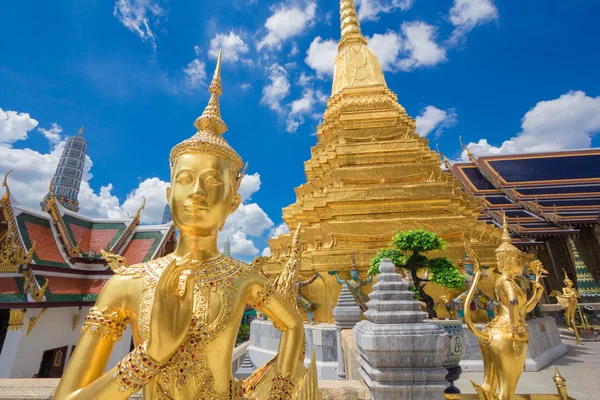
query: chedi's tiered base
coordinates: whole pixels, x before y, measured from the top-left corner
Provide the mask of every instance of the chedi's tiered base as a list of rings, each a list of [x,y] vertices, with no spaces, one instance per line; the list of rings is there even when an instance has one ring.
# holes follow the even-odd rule
[[[354,338],[361,355],[359,372],[370,389],[374,400],[407,400],[424,399],[431,400],[444,398],[444,390],[448,385],[445,376],[447,372],[442,363],[446,357],[447,334],[437,326],[422,322],[427,314],[419,310],[419,303],[413,299],[414,294],[408,290],[408,283],[397,273],[391,260],[383,259],[380,266],[380,274],[371,294],[371,299],[368,304],[369,309],[365,314],[367,321],[360,321],[353,330]]]

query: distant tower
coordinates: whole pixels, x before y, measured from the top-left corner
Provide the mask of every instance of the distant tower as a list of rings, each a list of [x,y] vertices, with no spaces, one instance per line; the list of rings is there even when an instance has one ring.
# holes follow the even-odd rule
[[[229,238],[228,237],[224,245],[224,249],[223,254],[228,257],[232,256],[231,255],[231,244],[229,240]]]
[[[165,224],[171,221],[172,221],[172,219],[170,207],[168,203],[167,203],[164,209],[162,220],[162,223]]]
[[[78,194],[80,189],[81,180],[86,157],[87,143],[83,136],[84,129],[83,126],[79,130],[78,135],[68,138],[52,181],[53,190],[57,200],[64,207],[69,210],[76,212],[79,210]],[[50,193],[48,193],[40,204],[43,210],[50,198]]]

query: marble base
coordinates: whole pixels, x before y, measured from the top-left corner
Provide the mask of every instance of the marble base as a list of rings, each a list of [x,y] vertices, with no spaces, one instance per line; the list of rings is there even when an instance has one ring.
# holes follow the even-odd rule
[[[338,363],[337,356],[337,347],[336,328],[334,324],[320,323],[316,325],[305,324],[306,350],[305,357],[305,366],[309,363],[313,350],[315,351],[316,361],[319,380],[336,380]],[[262,366],[278,353],[279,342],[281,333],[275,329],[270,321],[256,319],[251,322],[250,333],[250,344],[247,351],[254,365],[258,367]]]
[[[538,371],[564,355],[568,352],[567,346],[561,341],[561,336],[557,327],[554,319],[550,317],[534,318],[527,321],[527,325],[530,339],[528,344],[525,371]],[[479,372],[483,371],[483,364],[477,338],[463,325],[465,332],[465,351],[460,365],[464,372]],[[475,324],[481,330],[486,324]]]

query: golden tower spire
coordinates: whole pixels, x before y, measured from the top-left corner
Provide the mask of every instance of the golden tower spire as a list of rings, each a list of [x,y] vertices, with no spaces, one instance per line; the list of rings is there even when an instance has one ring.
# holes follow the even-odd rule
[[[338,53],[335,60],[335,66],[332,93],[332,97],[343,89],[350,88],[364,87],[387,88],[380,64],[375,54],[367,46],[367,41],[361,32],[356,10],[354,0],[340,0],[340,8],[341,36],[338,47]]]
[[[338,49],[341,50],[349,44],[367,45],[367,41],[361,32],[356,10],[354,0],[341,0],[340,5],[341,38],[339,44]]]
[[[198,131],[221,135],[228,130],[227,126],[221,117],[219,98],[222,93],[222,88],[220,72],[221,70],[221,63],[222,51],[220,48],[218,55],[217,61],[213,78],[208,90],[211,95],[208,103],[202,115],[196,120],[194,124]]]
[[[508,225],[505,212],[504,214],[503,212],[503,233],[501,239],[503,243],[510,243],[511,240],[508,228]]]

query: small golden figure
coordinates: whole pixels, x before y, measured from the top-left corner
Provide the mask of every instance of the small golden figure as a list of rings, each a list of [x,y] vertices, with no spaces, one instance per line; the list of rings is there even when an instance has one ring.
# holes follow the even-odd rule
[[[142,389],[145,400],[306,399],[319,399],[314,367],[307,371],[299,361],[304,351],[304,331],[301,316],[274,288],[258,267],[249,266],[219,253],[217,247],[217,235],[229,215],[237,209],[241,200],[238,190],[244,173],[242,159],[221,136],[228,129],[220,116],[219,101],[221,89],[219,52],[216,69],[209,91],[211,95],[205,111],[195,122],[198,133],[172,148],[170,157],[171,171],[171,185],[166,191],[174,222],[180,234],[175,251],[162,258],[131,266],[119,264],[114,276],[108,281],[84,322],[81,336],[57,389],[54,400],[101,399],[109,400],[126,399]],[[254,393],[243,393],[242,383],[232,377],[232,353],[240,321],[247,304],[264,313],[282,330],[278,354],[262,377],[253,376],[253,382],[261,382],[266,389],[260,396]],[[113,368],[104,372],[115,343],[119,340],[128,323],[131,328],[136,348]]]
[[[549,295],[556,297],[558,302],[565,310],[565,318],[567,326],[573,329],[577,340],[577,344],[581,345],[581,342],[575,318],[575,314],[578,307],[578,302],[579,294],[573,283],[569,278],[563,269],[565,278],[563,282],[566,286],[562,290],[562,294],[554,289]]]
[[[470,307],[465,307],[464,320],[471,331],[478,338],[482,355],[484,367],[484,383],[480,386],[473,383],[481,400],[513,400],[518,382],[525,365],[528,335],[525,319],[527,313],[533,310],[541,297],[543,290],[540,280],[546,272],[543,268],[541,262],[537,260],[530,263],[529,267],[535,274],[535,278],[532,282],[532,296],[529,300],[514,278],[522,273],[525,255],[510,243],[510,238],[505,216],[502,243],[496,251],[497,262],[500,275],[495,283],[495,296],[500,303],[496,311],[496,315],[483,331],[479,331],[472,322]],[[466,240],[465,247],[474,263],[475,271],[475,276],[465,303],[470,304],[482,274],[481,268],[478,260]]]

